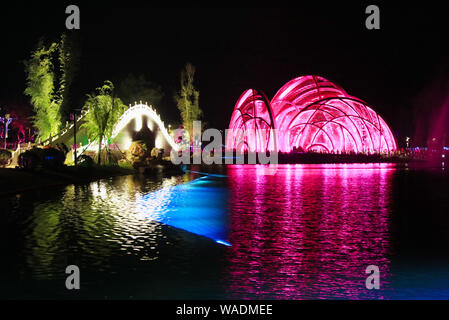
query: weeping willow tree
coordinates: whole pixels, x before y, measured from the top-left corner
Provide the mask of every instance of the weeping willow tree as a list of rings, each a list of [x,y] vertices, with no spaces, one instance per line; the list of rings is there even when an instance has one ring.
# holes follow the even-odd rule
[[[85,113],[84,122],[81,127],[86,128],[89,139],[98,143],[98,164],[101,165],[101,150],[103,141],[108,141],[111,139],[113,128],[119,118],[127,108],[122,102],[120,98],[114,97],[114,87],[113,83],[105,80],[104,85],[96,89],[96,94],[92,94],[88,95],[83,110]]]
[[[191,142],[193,137],[193,122],[200,119],[202,112],[199,106],[199,91],[195,88],[194,84],[195,68],[192,64],[188,63],[182,71],[181,70],[180,83],[181,87],[179,93],[175,96],[175,100],[180,111],[182,119],[184,129],[188,132]]]
[[[34,110],[33,124],[38,130],[38,135],[41,140],[45,140],[55,135],[59,132],[62,120],[61,113],[61,106],[68,104],[68,92],[74,76],[76,62],[74,58],[76,55],[71,52],[71,47],[67,39],[66,35],[62,35],[59,42],[54,42],[48,45],[44,44],[41,40],[38,45],[36,50],[32,52],[30,59],[25,62],[25,68],[27,83],[24,93],[30,97]]]

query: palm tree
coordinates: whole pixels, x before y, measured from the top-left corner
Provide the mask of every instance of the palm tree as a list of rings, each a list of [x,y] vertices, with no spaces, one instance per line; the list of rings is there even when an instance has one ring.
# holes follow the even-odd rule
[[[110,140],[112,133],[113,127],[119,118],[126,109],[126,107],[119,98],[114,98],[114,86],[111,81],[105,81],[102,87],[97,88],[97,95],[89,94],[83,109],[85,113],[84,122],[81,127],[87,128],[86,129],[90,140],[98,142],[98,165],[101,165],[101,152],[102,142],[105,140]]]

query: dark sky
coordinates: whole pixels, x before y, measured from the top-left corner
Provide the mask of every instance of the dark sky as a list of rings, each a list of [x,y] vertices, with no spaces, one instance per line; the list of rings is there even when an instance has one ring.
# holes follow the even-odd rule
[[[449,41],[444,6],[425,2],[411,2],[388,4],[377,3],[381,10],[381,30],[370,31],[365,28],[365,8],[369,3],[340,1],[331,5],[320,1],[315,5],[289,4],[282,1],[262,2],[216,2],[214,6],[199,3],[181,7],[178,2],[106,2],[89,3],[77,2],[81,11],[81,27],[82,51],[81,67],[77,80],[78,100],[98,86],[106,79],[117,80],[129,73],[142,74],[163,87],[166,97],[160,111],[169,121],[177,120],[178,112],[172,98],[179,82],[179,71],[187,61],[197,66],[197,85],[200,91],[200,104],[210,125],[219,128],[227,127],[235,101],[246,88],[261,88],[270,99],[284,83],[297,76],[311,74],[321,75],[341,85],[348,93],[364,100],[382,115],[401,140],[403,136],[413,134],[416,108],[422,108],[424,114],[433,108],[419,99],[436,77],[445,81],[449,78],[449,57],[445,47]],[[65,6],[71,3],[57,3],[53,2],[34,4],[18,3],[11,6],[3,6],[0,15],[1,40],[0,81],[0,103],[27,102],[23,94],[25,83],[22,61],[27,58],[40,37],[55,39],[65,30]]]

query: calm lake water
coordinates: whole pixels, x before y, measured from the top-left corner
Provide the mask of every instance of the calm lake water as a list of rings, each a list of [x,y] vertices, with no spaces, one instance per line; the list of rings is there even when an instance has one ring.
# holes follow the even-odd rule
[[[1,298],[20,299],[248,299],[449,299],[449,177],[441,168],[416,170],[389,164],[331,165],[230,166],[213,176],[205,176],[193,173],[172,177],[139,175],[113,178],[84,185],[74,185],[52,190],[40,190],[2,199],[0,247],[2,257],[0,266]],[[65,290],[65,267],[76,264],[81,270],[81,291]],[[380,268],[380,290],[367,290],[365,268],[374,264]]]

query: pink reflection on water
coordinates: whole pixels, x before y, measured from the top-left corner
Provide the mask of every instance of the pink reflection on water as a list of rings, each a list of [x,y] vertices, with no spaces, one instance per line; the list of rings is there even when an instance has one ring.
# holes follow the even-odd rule
[[[346,299],[385,298],[384,290],[388,288],[391,276],[389,270],[389,224],[391,185],[395,166],[386,164],[325,165],[280,165],[275,175],[264,175],[262,166],[228,166],[230,197],[230,242],[233,246],[228,250],[225,280],[229,296],[233,298],[264,299],[308,299],[341,298]],[[367,290],[365,286],[365,270],[368,265],[378,265],[381,272],[381,290]]]

